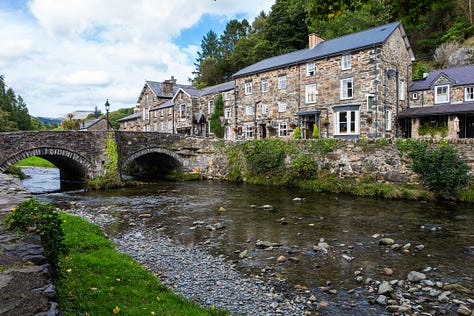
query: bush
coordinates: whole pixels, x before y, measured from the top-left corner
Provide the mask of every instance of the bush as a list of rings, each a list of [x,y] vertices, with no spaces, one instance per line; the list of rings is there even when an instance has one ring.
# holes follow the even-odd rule
[[[56,280],[59,276],[59,258],[65,253],[64,238],[64,234],[61,226],[62,222],[59,212],[50,204],[42,204],[33,199],[21,203],[18,207],[13,209],[11,213],[5,217],[4,221],[7,226],[11,229],[23,232],[32,231],[38,231],[46,256],[51,267],[51,274]]]
[[[18,177],[21,181],[29,177],[22,171],[22,168],[14,165],[12,165],[6,169],[5,173],[15,177]]]
[[[444,197],[449,197],[454,196],[457,190],[468,183],[469,177],[468,173],[469,167],[461,160],[455,147],[442,143],[439,148],[424,148],[420,146],[411,151],[409,155],[413,160],[413,170],[421,175],[431,189]]]
[[[293,133],[295,139],[300,139],[301,137],[301,132],[300,127],[296,127],[294,131],[294,135]]]
[[[283,141],[276,139],[270,140],[265,139],[261,140],[244,142],[242,150],[246,161],[247,167],[251,174],[252,175],[270,175],[275,174],[282,170],[285,166],[284,161],[286,154],[286,145]]]
[[[313,156],[301,153],[292,159],[290,166],[288,171],[290,179],[294,180],[309,179],[316,175],[317,171],[315,160]]]
[[[315,123],[313,126],[312,138],[319,138],[320,136],[319,130],[317,125]]]

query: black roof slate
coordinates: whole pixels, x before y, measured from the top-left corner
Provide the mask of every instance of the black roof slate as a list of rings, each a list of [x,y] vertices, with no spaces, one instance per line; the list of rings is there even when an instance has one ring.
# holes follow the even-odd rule
[[[413,81],[409,87],[408,91],[413,91],[430,90],[435,81],[442,75],[445,75],[454,82],[454,85],[467,85],[474,84],[474,65],[470,65],[466,66],[451,68],[441,69],[435,70],[430,72],[427,77]]]

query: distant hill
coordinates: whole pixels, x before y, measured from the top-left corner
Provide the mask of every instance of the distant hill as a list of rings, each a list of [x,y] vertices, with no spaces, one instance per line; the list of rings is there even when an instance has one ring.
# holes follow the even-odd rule
[[[63,118],[51,118],[41,117],[37,117],[43,125],[44,124],[51,124],[55,123],[59,124],[65,119]]]

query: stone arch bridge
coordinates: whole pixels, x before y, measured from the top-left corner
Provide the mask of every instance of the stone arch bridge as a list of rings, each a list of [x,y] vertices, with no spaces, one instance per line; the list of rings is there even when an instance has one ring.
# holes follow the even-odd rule
[[[59,168],[61,180],[70,180],[75,181],[83,179],[92,179],[105,173],[105,165],[110,159],[106,153],[106,145],[110,133],[106,131],[31,131],[29,132],[22,132],[0,133],[0,171],[4,172],[8,167],[19,161],[31,156],[38,156],[51,162]],[[111,131],[111,135],[115,141],[117,148],[119,169],[121,170],[133,161],[146,168],[159,166],[163,171],[175,169],[187,173],[195,171],[205,172],[211,153],[209,149],[211,141],[202,138],[184,137],[179,135],[147,132],[129,132]]]

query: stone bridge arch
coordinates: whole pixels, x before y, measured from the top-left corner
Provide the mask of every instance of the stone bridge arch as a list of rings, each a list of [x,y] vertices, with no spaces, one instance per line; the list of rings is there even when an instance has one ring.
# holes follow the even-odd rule
[[[142,178],[159,177],[170,173],[171,171],[176,170],[180,171],[185,164],[184,160],[181,156],[170,150],[160,147],[149,147],[134,152],[127,157],[123,159],[120,167],[121,173],[128,171],[132,171],[135,177]],[[134,162],[137,164],[133,167],[133,170],[127,170],[127,167]]]
[[[93,177],[93,172],[94,168],[92,163],[87,159],[81,155],[68,149],[63,148],[41,147],[20,151],[7,158],[0,166],[0,171],[4,172],[7,168],[24,159],[33,156],[39,157],[49,161],[55,165],[60,171],[61,180],[74,180],[76,181],[80,179],[91,178]]]

